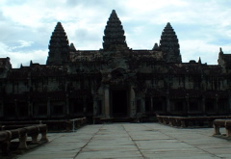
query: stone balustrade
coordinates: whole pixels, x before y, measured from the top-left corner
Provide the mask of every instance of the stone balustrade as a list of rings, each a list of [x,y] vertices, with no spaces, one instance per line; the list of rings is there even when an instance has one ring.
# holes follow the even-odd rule
[[[32,140],[31,143],[35,143],[33,144],[48,142],[47,133],[47,125],[43,124],[39,124],[41,125],[36,125],[19,128],[15,129],[9,130],[0,131],[0,144],[2,152],[2,154],[6,155],[9,153],[12,140],[17,139],[19,140],[19,144],[18,149],[20,150],[24,150],[28,148],[27,145],[28,137],[31,137]],[[38,142],[38,137],[40,133],[41,134],[41,138]]]
[[[19,127],[32,125],[41,124],[46,124],[48,128],[49,131],[59,131],[57,132],[64,131],[73,131],[82,126],[86,124],[87,123],[87,119],[84,117],[82,118],[67,119],[51,120],[40,120],[22,121],[1,121],[0,124],[0,130],[6,130],[15,129]]]
[[[167,125],[178,127],[186,128],[187,127],[212,127],[214,119],[231,119],[231,116],[184,116],[171,116],[157,115],[157,118],[160,124],[161,123]]]
[[[213,125],[214,123],[214,136],[218,136],[223,134],[220,133],[220,128],[225,128],[226,130],[226,137],[231,137],[231,119],[215,119]]]

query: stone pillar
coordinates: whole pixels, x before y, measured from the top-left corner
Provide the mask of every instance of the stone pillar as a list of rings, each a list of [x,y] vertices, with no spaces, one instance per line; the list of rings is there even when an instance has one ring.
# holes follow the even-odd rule
[[[216,114],[219,114],[218,101],[219,97],[216,93],[215,98],[215,109],[214,109]]]
[[[201,105],[202,107],[202,112],[204,116],[206,112],[205,101],[205,97],[203,95],[202,100],[201,104],[202,103]]]
[[[93,97],[93,124],[97,123],[96,122],[96,118],[98,114],[98,110],[99,112],[98,107],[98,101],[96,97]]]
[[[18,100],[16,98],[14,101],[14,105],[15,109],[14,107],[15,111],[16,118],[19,118],[19,114],[18,109],[19,111],[18,106]]]
[[[85,116],[87,112],[87,100],[85,95],[83,98],[83,112]]]
[[[189,94],[187,94],[186,97],[186,109],[185,111],[188,115],[190,112],[189,99]]]
[[[51,110],[50,97],[48,97],[47,104],[47,117],[51,117]]]
[[[5,119],[5,112],[4,114],[5,110],[5,104],[2,100],[2,115]]]
[[[47,128],[45,131],[41,132],[41,137],[40,141],[43,142],[48,142],[49,141],[47,137]]]
[[[27,145],[27,141],[26,143],[27,139],[27,134],[23,132],[18,132],[20,133],[19,140],[19,144],[18,149],[23,150],[23,149],[27,149],[28,148]]]
[[[151,95],[150,100],[150,109],[153,114],[154,109],[153,104],[153,97]]]
[[[227,105],[228,109],[227,111],[230,113],[231,111],[231,93],[229,89],[228,94],[228,107]]]
[[[29,117],[33,117],[32,103],[31,102],[29,98],[27,103],[28,105],[28,115]]]
[[[69,118],[70,114],[70,109],[69,111],[70,106],[69,101],[69,96],[67,92],[66,95],[66,116],[68,116]]]
[[[136,113],[135,97],[135,92],[133,88],[135,87],[131,86],[130,89],[130,95],[129,93],[130,97],[129,99],[130,103],[130,117],[135,117]]]
[[[3,102],[0,102],[0,117],[4,117],[4,112],[3,114],[4,110],[4,107]]]
[[[93,116],[96,116],[98,111],[98,102],[96,98],[97,97],[93,97]]]
[[[104,106],[105,110],[104,108],[105,112],[105,116],[106,118],[110,118],[110,100],[109,89],[109,85],[105,85],[104,90]]]
[[[1,101],[0,104],[0,117],[3,117],[4,115],[4,114],[3,111],[4,113],[4,108],[3,101]]]
[[[141,113],[145,113],[146,109],[145,111],[145,100],[143,96],[140,100],[141,102]]]
[[[28,76],[27,80],[28,78],[28,89],[29,93],[28,100],[28,114],[30,118],[33,118],[34,116],[34,112],[33,103],[31,98],[32,88],[31,73],[29,73]]]
[[[221,135],[220,131],[220,127],[219,126],[214,124],[214,134],[212,135]]]
[[[167,113],[171,113],[171,107],[169,95],[169,91],[168,93],[167,91],[166,102],[167,110],[166,108]]]

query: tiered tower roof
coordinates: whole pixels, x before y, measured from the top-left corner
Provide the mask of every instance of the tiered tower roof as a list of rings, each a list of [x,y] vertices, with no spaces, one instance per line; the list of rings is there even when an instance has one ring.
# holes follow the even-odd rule
[[[70,51],[75,52],[77,51],[73,43],[71,43],[69,47]]]
[[[170,23],[167,23],[167,24],[162,33],[160,41],[160,49],[165,55],[166,62],[170,62],[171,63],[173,62],[180,63],[182,62],[180,52],[180,47],[179,45],[177,36],[175,32]]]
[[[62,22],[58,22],[51,36],[49,48],[49,56],[47,62],[47,64],[62,64],[68,61],[69,57],[69,44],[67,36],[65,31],[61,23]]]
[[[158,51],[159,51],[159,47],[157,43],[155,43],[153,49],[151,50]]]
[[[124,34],[123,26],[122,26],[121,22],[118,17],[115,10],[113,10],[110,16],[104,31],[105,36],[103,36],[103,49],[106,50],[113,50],[122,49],[126,49],[128,48],[126,42]]]

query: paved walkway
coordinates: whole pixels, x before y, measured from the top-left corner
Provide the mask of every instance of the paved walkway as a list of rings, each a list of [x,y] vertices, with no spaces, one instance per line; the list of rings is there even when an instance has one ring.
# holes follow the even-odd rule
[[[19,159],[146,159],[151,158],[159,159],[157,158],[166,159],[170,158],[173,159],[218,159],[231,158],[231,142],[223,139],[212,137],[213,132],[213,128],[191,129],[180,129],[162,125],[155,123],[134,124],[128,123],[120,123],[116,124],[88,125],[72,133],[58,133],[48,134],[50,142],[38,148],[19,157]]]

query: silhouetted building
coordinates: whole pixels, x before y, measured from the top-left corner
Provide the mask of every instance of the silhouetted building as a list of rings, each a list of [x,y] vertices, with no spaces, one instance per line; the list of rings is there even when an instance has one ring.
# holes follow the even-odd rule
[[[212,65],[202,64],[201,59],[187,63],[183,63],[181,59],[180,48],[177,36],[170,23],[167,24],[162,33],[159,45],[156,43],[152,49],[148,50],[134,50],[128,47],[126,41],[122,24],[114,10],[113,10],[110,16],[104,31],[103,42],[103,49],[91,51],[85,50],[77,50],[73,44],[69,44],[67,36],[60,22],[58,22],[51,36],[49,47],[49,51],[46,65],[42,65],[31,62],[30,66],[22,66],[16,69],[11,67],[9,58],[4,58],[0,59],[0,118],[4,120],[60,119],[64,119],[85,116],[89,118],[100,120],[107,119],[123,119],[127,118],[134,119],[142,117],[152,117],[156,114],[175,115],[187,116],[192,115],[226,115],[230,114],[231,98],[230,90],[231,86],[231,54],[224,54],[221,49],[219,54],[218,65]]]

